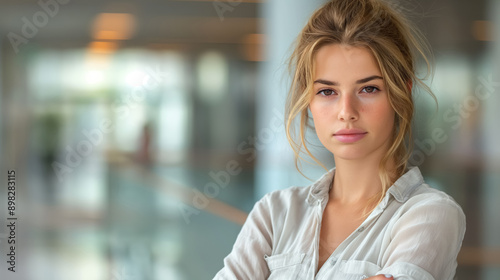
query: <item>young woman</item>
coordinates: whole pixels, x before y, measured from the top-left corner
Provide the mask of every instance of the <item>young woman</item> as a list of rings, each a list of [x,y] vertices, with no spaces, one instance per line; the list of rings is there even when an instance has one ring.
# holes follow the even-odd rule
[[[269,193],[256,203],[241,231],[231,253],[224,259],[224,267],[214,279],[336,279],[340,280],[369,279],[383,279],[444,280],[453,279],[457,264],[456,260],[465,232],[465,217],[459,205],[449,196],[428,186],[417,167],[410,168],[407,163],[411,150],[411,126],[413,111],[412,89],[417,84],[429,90],[415,74],[416,55],[425,56],[425,50],[417,33],[400,13],[381,0],[331,0],[315,12],[299,36],[291,61],[293,79],[287,112],[287,133],[297,156],[303,148],[313,159],[306,145],[305,132],[311,121],[321,143],[333,154],[336,167],[308,187],[295,187]],[[297,116],[300,120],[299,140],[294,140],[292,125]]]

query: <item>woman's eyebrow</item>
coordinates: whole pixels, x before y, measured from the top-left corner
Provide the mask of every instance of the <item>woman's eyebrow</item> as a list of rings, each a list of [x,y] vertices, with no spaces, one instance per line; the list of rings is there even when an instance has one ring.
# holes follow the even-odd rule
[[[317,80],[316,81],[315,79],[314,84],[317,83],[333,86],[338,86],[339,84],[337,82],[331,81],[320,79]]]
[[[374,75],[356,81],[356,84],[362,84],[376,79],[380,79],[383,80],[382,76]],[[332,86],[338,86],[339,84],[338,82],[321,79],[318,79],[313,82]]]
[[[372,76],[358,80],[357,82],[356,80],[356,84],[360,84],[368,82],[372,80],[379,79],[383,80],[382,76],[374,75]]]

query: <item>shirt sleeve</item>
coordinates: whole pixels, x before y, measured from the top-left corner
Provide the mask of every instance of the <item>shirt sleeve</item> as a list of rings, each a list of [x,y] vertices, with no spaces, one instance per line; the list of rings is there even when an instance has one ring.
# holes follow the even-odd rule
[[[253,279],[251,280],[267,279],[270,273],[266,262],[264,258],[265,255],[271,255],[273,234],[272,222],[270,214],[269,194],[258,201],[254,206],[242,228],[238,236],[231,252],[224,260],[224,266],[216,275],[214,280],[238,280]]]
[[[465,216],[459,205],[449,197],[434,199],[424,199],[412,205],[394,224],[391,230],[391,240],[387,249],[383,254],[383,269],[376,274],[392,274],[396,280],[450,280],[454,277],[457,265],[457,256],[462,244],[465,231]]]

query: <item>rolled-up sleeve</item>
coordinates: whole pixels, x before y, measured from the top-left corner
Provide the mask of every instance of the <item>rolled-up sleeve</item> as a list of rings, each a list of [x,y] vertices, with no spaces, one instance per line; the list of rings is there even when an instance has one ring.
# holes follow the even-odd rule
[[[239,280],[252,279],[267,279],[270,273],[264,257],[266,255],[271,255],[272,247],[272,238],[273,234],[272,223],[270,215],[269,199],[269,195],[266,195],[254,205],[236,240],[231,252],[224,260],[224,266],[216,275],[214,280],[231,280],[235,279]]]
[[[387,249],[383,254],[383,268],[378,274],[388,273],[394,275],[396,280],[444,280],[453,279],[457,265],[457,258],[465,232],[465,216],[459,205],[451,199],[442,197],[438,199],[422,200],[414,204],[407,202],[410,206],[392,226],[391,231],[391,240]]]

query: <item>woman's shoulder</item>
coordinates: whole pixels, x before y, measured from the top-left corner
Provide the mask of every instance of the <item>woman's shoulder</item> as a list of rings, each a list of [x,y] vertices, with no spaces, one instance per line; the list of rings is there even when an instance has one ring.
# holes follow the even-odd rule
[[[444,207],[455,208],[462,211],[460,206],[454,199],[454,198],[445,192],[435,188],[426,183],[418,167],[413,167],[396,182],[389,190],[392,195],[399,202],[403,209],[413,209],[421,207]]]
[[[291,186],[283,189],[272,191],[264,195],[257,203],[261,209],[265,209],[269,216],[273,217],[282,218],[292,216],[296,218],[299,217],[304,217],[310,215],[314,207],[315,203],[323,197],[328,195],[328,179],[324,179],[329,176],[322,176],[319,180],[307,186]]]
[[[450,218],[454,217],[454,219],[461,224],[465,225],[465,215],[461,207],[452,196],[443,191],[434,188],[424,182],[416,189],[401,207],[401,212],[414,217],[426,216],[424,217],[434,216],[438,216]]]
[[[292,205],[296,205],[297,202],[302,201],[306,202],[306,200],[310,192],[311,186],[305,186],[307,187],[299,186],[291,186],[286,188],[278,190],[273,191],[268,193],[261,198],[261,201],[271,202],[274,205],[278,206]]]
[[[445,192],[437,189],[426,183],[419,169],[415,167],[410,170],[397,181],[389,190],[390,195],[394,196],[394,200],[389,208],[392,209],[391,213],[393,221],[398,221],[406,223],[412,223],[412,221],[419,223],[424,220],[440,220],[445,219],[451,222],[453,227],[465,228],[465,215],[460,205],[456,202],[454,198]]]
[[[426,183],[423,183],[420,187],[416,189],[414,193],[410,196],[407,202],[411,204],[415,204],[422,205],[420,204],[429,205],[447,205],[450,207],[459,208],[461,209],[460,205],[456,202],[454,198],[445,192],[432,187]]]

